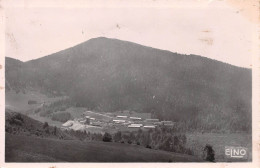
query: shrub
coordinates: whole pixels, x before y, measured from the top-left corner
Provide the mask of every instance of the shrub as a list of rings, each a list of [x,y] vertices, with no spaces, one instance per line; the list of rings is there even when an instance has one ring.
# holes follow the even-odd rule
[[[119,130],[115,135],[114,138],[115,143],[116,142],[120,142],[122,138],[122,134]]]
[[[132,144],[132,141],[130,140],[128,140],[128,144]]]
[[[28,103],[29,105],[33,104],[37,104],[37,101],[33,100],[29,100]]]
[[[178,136],[174,136],[174,144],[175,146],[179,145],[179,143],[180,141]]]
[[[103,141],[106,142],[111,142],[112,140],[112,136],[108,133],[106,132],[103,137]]]
[[[147,148],[151,149],[152,147],[150,145],[146,145],[146,149]]]
[[[18,114],[9,119],[9,123],[11,124],[20,125],[21,126],[23,122],[23,117],[22,119],[21,114]]]
[[[11,127],[5,127],[5,132],[10,133],[13,131],[9,128]]]
[[[137,145],[140,145],[140,142],[137,142]]]
[[[57,133],[57,127],[55,125],[53,132],[54,135],[58,134]]]
[[[38,131],[36,132],[35,133],[36,136],[40,136],[40,134]]]
[[[20,125],[21,126],[22,125],[22,121],[17,119],[13,119],[12,122],[12,123],[16,125]]]
[[[23,122],[23,118],[22,118],[21,114],[18,114],[14,117],[17,119]]]
[[[48,126],[45,130],[45,133],[49,134],[50,132]]]
[[[208,144],[204,147],[203,152],[203,156],[204,160],[212,162],[216,161],[215,160],[215,151],[214,151],[212,146]]]
[[[43,129],[47,128],[49,126],[48,123],[49,122],[44,122],[43,127]]]

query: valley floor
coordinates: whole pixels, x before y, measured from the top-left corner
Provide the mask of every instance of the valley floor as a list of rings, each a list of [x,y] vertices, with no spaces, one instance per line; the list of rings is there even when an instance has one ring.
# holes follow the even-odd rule
[[[54,161],[63,162],[102,162],[167,162],[169,161],[178,162],[201,161],[191,156],[177,154],[163,151],[147,149],[140,146],[115,143],[93,142],[85,143],[78,141],[68,141],[44,139],[31,137],[12,135],[6,134],[6,162],[32,162],[36,161],[45,162],[56,162]],[[198,157],[202,156],[203,149],[207,143],[212,146],[215,152],[215,162],[226,162],[227,160],[225,156],[225,146],[244,147],[248,148],[248,160],[243,161],[252,161],[252,135],[247,133],[203,133],[205,134],[199,133],[185,133],[187,140],[186,147],[191,149],[194,155]],[[27,115],[36,120],[43,122],[48,122],[48,125],[60,127],[63,122],[54,121],[47,117],[41,117],[38,113],[34,113],[35,109],[39,108],[39,104],[33,105],[28,105],[28,100],[37,100],[37,102],[41,102],[52,103],[63,98],[61,97],[53,98],[49,98],[46,96],[37,92],[20,93],[16,94],[15,92],[6,92],[6,107]],[[87,109],[74,107],[66,109],[74,118],[80,117],[85,110]]]

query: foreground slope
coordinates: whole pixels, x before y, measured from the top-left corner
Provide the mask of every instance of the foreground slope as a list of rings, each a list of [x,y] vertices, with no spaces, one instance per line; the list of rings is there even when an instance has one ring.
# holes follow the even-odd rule
[[[47,123],[43,123],[35,120],[27,116],[13,111],[9,109],[6,109],[5,116],[5,132],[11,134],[15,135],[19,135],[35,137],[49,138],[56,139],[76,139],[60,130],[56,127],[49,126]]]
[[[183,55],[179,54],[147,47],[129,42],[105,38],[95,38],[73,47],[42,58],[23,63],[20,73],[12,76],[19,76],[20,87],[33,88],[37,88],[47,93],[67,95],[73,99],[77,106],[83,106],[96,111],[106,111],[131,110],[139,112],[148,112],[153,114],[162,120],[189,121],[192,128],[206,129],[211,130],[215,129],[218,130],[245,131],[250,132],[251,128],[251,85],[252,79],[251,74],[251,70],[234,66],[217,61],[194,55]],[[8,81],[15,81],[16,79],[9,74],[10,70],[7,69],[6,73]],[[6,64],[9,64],[9,59],[6,59]]]
[[[139,146],[130,145],[126,144],[115,143],[95,142],[83,142],[75,140],[68,140],[46,139],[33,137],[23,136],[18,136],[6,134],[6,162],[170,162],[198,162],[202,161],[193,156],[162,151],[149,149]]]

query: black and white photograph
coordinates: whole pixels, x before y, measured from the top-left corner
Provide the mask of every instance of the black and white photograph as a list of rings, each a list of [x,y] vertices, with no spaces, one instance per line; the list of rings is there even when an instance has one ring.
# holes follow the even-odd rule
[[[242,1],[214,0],[155,1],[147,3],[130,4],[117,1],[119,5],[104,3],[100,6],[80,4],[63,7],[46,5],[38,6],[26,0],[17,5],[7,5],[4,11],[4,42],[5,46],[3,71],[4,75],[3,99],[4,131],[4,149],[2,149],[5,163],[165,163],[205,163],[213,164],[222,163],[253,163],[253,143],[257,143],[253,138],[253,81],[254,53],[254,48],[257,37],[258,18],[254,17],[260,4],[257,0]]]

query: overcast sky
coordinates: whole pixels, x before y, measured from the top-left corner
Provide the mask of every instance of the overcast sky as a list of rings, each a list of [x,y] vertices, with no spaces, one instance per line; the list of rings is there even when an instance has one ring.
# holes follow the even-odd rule
[[[25,61],[45,56],[73,46],[93,38],[103,36],[103,37],[114,38],[133,42],[147,46],[184,54],[195,54],[235,65],[249,68],[251,64],[252,47],[254,32],[253,28],[255,24],[239,13],[240,11],[227,5],[221,1],[208,1],[207,4],[193,8],[185,6],[166,8],[11,8],[6,11],[6,56]]]

